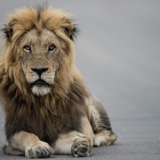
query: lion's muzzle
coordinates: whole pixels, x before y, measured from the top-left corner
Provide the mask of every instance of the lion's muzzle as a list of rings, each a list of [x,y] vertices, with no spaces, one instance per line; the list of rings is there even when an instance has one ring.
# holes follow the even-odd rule
[[[47,94],[51,91],[51,86],[53,85],[54,81],[55,72],[51,72],[51,69],[47,68],[49,67],[43,68],[38,68],[32,67],[29,69],[33,72],[28,72],[26,75],[27,82],[29,83],[31,87],[32,93],[38,96],[43,96]]]
[[[47,83],[43,80],[41,78],[42,73],[47,71],[49,69],[47,68],[31,68],[31,70],[35,72],[39,75],[39,79],[33,83],[32,83],[31,87],[35,86],[33,85],[43,86],[50,87],[51,85]]]

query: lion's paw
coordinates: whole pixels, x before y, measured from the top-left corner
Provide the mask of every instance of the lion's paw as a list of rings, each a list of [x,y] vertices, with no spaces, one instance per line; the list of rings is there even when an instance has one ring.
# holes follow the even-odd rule
[[[78,134],[78,136],[74,141],[71,148],[71,154],[72,152],[73,156],[78,157],[82,157],[89,156],[89,154],[93,146],[93,143],[90,137],[80,134]]]
[[[52,148],[48,145],[48,143],[40,141],[39,142],[34,145],[34,146],[27,148],[25,152],[25,156],[28,158],[46,158],[50,156],[50,155],[54,153],[53,152]]]

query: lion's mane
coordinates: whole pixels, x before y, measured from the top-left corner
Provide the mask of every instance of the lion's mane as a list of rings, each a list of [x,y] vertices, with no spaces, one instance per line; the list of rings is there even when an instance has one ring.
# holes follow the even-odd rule
[[[37,135],[40,139],[50,143],[55,140],[60,132],[67,132],[72,129],[81,130],[80,122],[80,118],[84,113],[84,98],[87,97],[87,92],[81,75],[76,68],[74,62],[74,49],[73,38],[76,28],[69,14],[59,10],[53,10],[45,7],[37,9],[33,7],[25,7],[16,11],[16,14],[11,15],[3,30],[6,36],[0,58],[0,93],[2,105],[6,115],[5,132],[8,139],[17,132],[23,130]],[[40,97],[33,95],[26,82],[24,73],[22,71],[19,60],[19,57],[17,53],[19,49],[19,41],[24,34],[34,28],[36,28],[38,32],[42,31],[44,27],[55,33],[59,39],[65,42],[66,46],[65,50],[66,56],[62,58],[60,66],[56,73],[54,85],[50,94]]]

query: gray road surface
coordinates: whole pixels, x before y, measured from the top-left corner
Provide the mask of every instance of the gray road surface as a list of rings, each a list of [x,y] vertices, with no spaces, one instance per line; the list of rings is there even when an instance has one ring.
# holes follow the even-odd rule
[[[101,100],[107,111],[111,120],[113,129],[118,135],[118,139],[113,146],[94,148],[91,153],[90,157],[80,159],[92,159],[97,160],[101,159],[112,160],[160,160],[160,1],[158,0],[100,0],[82,0],[78,1],[74,0],[56,0],[58,1],[48,0],[48,4],[65,10],[74,14],[80,27],[81,31],[76,42],[76,62],[77,66],[85,78],[87,85],[96,96]],[[0,2],[0,22],[4,21],[6,14],[13,12],[15,8],[18,8],[26,4],[42,4],[46,1],[38,0],[4,0]],[[4,115],[0,106],[0,147],[6,142],[3,128],[4,124]],[[0,149],[0,160],[5,160],[26,159],[22,157],[5,156]],[[61,156],[55,155],[50,158],[53,159],[74,159],[71,155],[67,156]],[[0,46],[2,46],[2,33],[1,35]]]

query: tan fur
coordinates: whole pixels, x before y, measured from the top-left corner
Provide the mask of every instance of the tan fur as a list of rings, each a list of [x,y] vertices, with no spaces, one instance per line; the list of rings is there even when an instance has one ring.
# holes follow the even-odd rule
[[[10,147],[16,151],[21,151],[23,154],[25,151],[25,155],[27,158],[40,157],[49,157],[53,152],[52,148],[46,143],[39,140],[39,138],[33,134],[28,133],[23,131],[22,131],[18,133],[17,133],[12,137],[9,139],[9,145],[10,143],[9,147]],[[46,152],[46,156],[42,155],[41,156],[41,152]],[[6,150],[6,154],[11,154],[11,153]],[[31,152],[33,153],[30,153]],[[33,155],[30,155],[31,154]]]
[[[83,78],[75,66],[74,59],[74,46],[73,39],[76,29],[74,22],[70,15],[61,10],[53,10],[50,8],[45,8],[37,9],[33,7],[25,7],[12,14],[6,23],[4,30],[6,37],[3,49],[0,56],[0,92],[1,100],[6,116],[5,131],[8,142],[8,146],[4,146],[4,153],[14,155],[24,155],[29,158],[47,157],[53,153],[60,154],[72,154],[75,156],[88,156],[93,146],[107,145],[111,144],[116,140],[117,136],[112,130],[108,116],[100,102],[85,86]],[[53,44],[54,50],[49,49]],[[26,49],[25,46],[29,46],[30,50]]]

